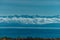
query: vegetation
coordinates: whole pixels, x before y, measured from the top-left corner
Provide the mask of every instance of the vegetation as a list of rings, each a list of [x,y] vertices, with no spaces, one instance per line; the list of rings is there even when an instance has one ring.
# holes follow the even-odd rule
[[[29,38],[14,38],[2,37],[4,38],[0,38],[0,40],[60,40],[60,38],[31,38],[33,37]]]

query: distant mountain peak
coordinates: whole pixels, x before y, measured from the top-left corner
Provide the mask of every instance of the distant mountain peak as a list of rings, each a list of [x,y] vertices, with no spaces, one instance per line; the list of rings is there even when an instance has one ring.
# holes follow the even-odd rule
[[[60,15],[50,16],[46,16],[34,15],[10,15],[8,16],[0,16],[1,17],[5,18],[7,17],[11,18],[14,17],[20,18],[18,17],[27,18],[60,18]]]

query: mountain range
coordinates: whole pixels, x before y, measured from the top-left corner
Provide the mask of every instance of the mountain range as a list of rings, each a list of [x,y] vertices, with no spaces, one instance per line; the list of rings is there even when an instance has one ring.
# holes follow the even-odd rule
[[[18,17],[27,18],[60,18],[60,15],[50,16],[46,16],[34,15],[10,15],[8,16],[0,16],[0,17],[7,18],[5,17],[11,18],[15,17],[20,18]]]
[[[23,15],[17,16],[19,15],[16,15],[12,16],[0,16],[0,23],[12,23],[25,24],[43,24],[56,23],[60,23],[60,16],[59,15],[53,16],[45,16],[33,15],[34,16],[28,15]]]
[[[42,26],[42,28],[45,24],[45,26],[49,26],[50,24],[50,26],[54,24],[56,25],[56,24],[60,25],[60,15],[52,16],[45,16],[33,15],[12,15],[8,16],[0,16],[0,26],[27,26],[25,27],[29,26],[33,27],[31,26]]]

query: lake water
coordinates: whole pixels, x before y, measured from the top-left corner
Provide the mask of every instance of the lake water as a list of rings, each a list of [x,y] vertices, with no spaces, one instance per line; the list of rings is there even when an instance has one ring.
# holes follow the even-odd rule
[[[8,24],[10,25],[6,24],[0,24],[0,37],[4,37],[4,36],[16,38],[17,37],[22,37],[26,38],[27,37],[40,38],[60,38],[60,24],[48,24],[40,25],[36,25],[28,24],[30,25],[26,24],[25,25],[23,24],[17,24],[19,25],[15,24]]]
[[[37,38],[35,37],[40,38],[60,38],[60,29],[25,29],[21,28],[23,29],[13,28],[7,28],[3,29],[5,28],[0,28],[0,37],[4,37],[4,36],[16,38],[17,37],[24,37],[24,38],[28,37],[32,37]]]

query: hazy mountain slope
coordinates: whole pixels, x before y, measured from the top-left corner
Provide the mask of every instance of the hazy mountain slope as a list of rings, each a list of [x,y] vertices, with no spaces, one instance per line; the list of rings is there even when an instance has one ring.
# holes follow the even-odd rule
[[[28,25],[34,26],[32,25],[39,26],[46,24],[59,24],[60,24],[60,16],[35,16],[23,15],[24,16],[20,15],[22,16],[14,15],[16,16],[0,16],[0,26],[6,25],[9,26],[9,25],[14,26],[15,24],[15,26],[19,25],[17,26],[21,25],[20,26],[25,25],[29,26]],[[48,26],[49,25],[47,25],[47,26]]]

